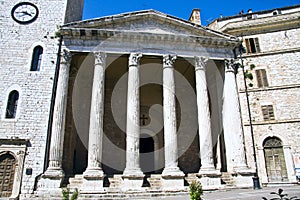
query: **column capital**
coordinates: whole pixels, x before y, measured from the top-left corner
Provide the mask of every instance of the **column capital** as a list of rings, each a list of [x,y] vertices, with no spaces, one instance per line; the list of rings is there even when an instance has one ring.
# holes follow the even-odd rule
[[[129,57],[129,67],[134,66],[138,66],[139,64],[140,58],[142,57],[142,53],[131,53]]]
[[[172,55],[168,54],[169,55],[164,55],[163,58],[163,68],[172,68],[174,63],[177,58],[177,57],[176,55]]]
[[[240,64],[233,61],[235,60],[231,59],[232,60],[225,59],[225,72],[229,72],[236,73],[237,71],[237,69],[239,65]]]
[[[64,49],[62,53],[61,60],[61,64],[70,64],[72,57],[72,56],[71,52],[65,49]]]
[[[208,57],[199,56],[195,56],[195,71],[200,70],[205,70],[205,67],[209,59]]]
[[[106,57],[106,53],[104,52],[93,52],[93,54],[95,58],[95,65],[103,65],[105,63]]]

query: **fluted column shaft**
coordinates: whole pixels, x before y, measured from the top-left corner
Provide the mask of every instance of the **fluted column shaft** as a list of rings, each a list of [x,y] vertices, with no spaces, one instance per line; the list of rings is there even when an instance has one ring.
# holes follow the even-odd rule
[[[181,172],[178,167],[178,153],[177,138],[176,113],[175,106],[176,108],[175,93],[175,88],[174,67],[174,63],[177,56],[168,55],[163,56],[163,106],[164,128],[164,136],[165,164],[165,168],[163,171],[163,175],[171,174]]]
[[[104,101],[104,94],[105,74],[106,58],[106,54],[102,52],[94,52],[95,60],[94,72],[92,92],[91,105],[90,116],[89,135],[88,158],[88,164],[87,169],[84,174],[86,176],[90,174],[93,175],[103,175],[103,171],[101,167],[102,155],[103,128]]]
[[[65,50],[64,50],[61,57],[60,67],[59,71],[54,108],[53,117],[52,132],[50,145],[49,156],[49,165],[44,175],[49,176],[63,176],[64,174],[62,168],[62,159],[63,145],[65,129],[66,108],[67,106],[68,84],[70,67],[71,57],[71,53]]]
[[[206,77],[205,70],[205,66],[207,63],[208,59],[203,57],[195,57],[195,68],[196,88],[197,96],[198,124],[199,140],[201,164],[200,172],[211,171],[215,170],[213,158],[213,147],[212,140],[211,123],[211,119],[209,107],[209,101],[207,87]]]
[[[123,174],[126,175],[137,175],[142,176],[143,174],[140,167],[140,157],[139,153],[140,135],[140,104],[139,81],[139,61],[143,54],[131,53],[129,59],[128,83],[127,100],[127,111],[126,134],[126,167]]]
[[[240,105],[239,102],[237,86],[235,72],[235,66],[233,61],[229,61],[225,60],[225,76],[223,96],[223,122],[224,136],[226,149],[227,163],[227,167],[229,171],[237,171],[242,170],[247,168],[245,156],[243,133],[241,119]]]

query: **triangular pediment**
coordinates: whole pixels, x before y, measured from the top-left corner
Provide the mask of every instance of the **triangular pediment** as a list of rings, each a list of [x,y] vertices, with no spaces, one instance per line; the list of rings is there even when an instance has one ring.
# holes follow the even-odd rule
[[[159,34],[176,35],[195,36],[215,38],[232,39],[233,36],[212,30],[206,27],[175,17],[153,10],[145,10],[147,11],[142,11],[127,13],[116,15],[87,20],[66,24],[61,27],[64,29],[72,28],[79,29],[89,29],[102,30],[124,32],[133,32],[144,33]]]

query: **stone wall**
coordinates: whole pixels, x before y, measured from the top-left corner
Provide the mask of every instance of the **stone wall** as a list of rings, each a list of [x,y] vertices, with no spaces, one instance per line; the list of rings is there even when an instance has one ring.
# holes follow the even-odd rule
[[[67,0],[44,1],[38,0],[32,2],[39,8],[39,13],[38,17],[34,22],[24,25],[19,24],[12,19],[11,14],[11,10],[15,4],[20,2],[16,0],[7,1],[5,0],[0,0],[1,10],[0,14],[1,22],[0,30],[1,50],[0,61],[1,59],[0,84],[0,139],[6,139],[17,138],[30,140],[30,144],[27,149],[24,165],[24,169],[32,168],[32,175],[26,175],[23,169],[22,189],[22,193],[31,193],[33,189],[36,177],[40,175],[43,171],[44,166],[45,152],[50,105],[58,47],[58,41],[55,37],[55,33],[58,25],[62,25],[65,15]],[[8,96],[13,89],[19,91],[19,97],[17,115],[15,119],[5,119],[5,115]],[[33,48],[38,45],[43,46],[43,56],[40,71],[32,72],[30,69]],[[82,16],[80,12],[78,16]]]
[[[300,57],[299,49],[300,45],[298,39],[300,34],[299,29],[293,29],[275,32],[248,36],[244,38],[252,37],[250,38],[258,37],[261,51],[259,54],[245,55],[244,61],[245,69],[253,74],[253,81],[247,79],[247,84],[252,83],[254,87],[248,87],[253,126],[254,138],[257,148],[257,156],[260,176],[266,174],[266,169],[261,167],[265,161],[258,149],[261,148],[265,139],[270,136],[275,136],[282,140],[284,147],[289,148],[290,157],[285,155],[286,162],[291,163],[290,170],[294,170],[292,155],[300,152],[300,146],[298,142],[300,139],[300,104],[298,100],[300,97],[300,73],[299,69]],[[240,94],[241,109],[244,126],[245,141],[246,147],[252,147],[246,148],[248,163],[254,168],[252,144],[248,113],[242,73],[241,68],[237,75]],[[260,69],[265,69],[267,76],[269,86],[264,88],[259,88],[257,84],[257,78],[254,71]],[[264,121],[261,106],[264,105],[273,105],[274,110],[275,120],[268,121]],[[250,70],[251,63],[255,65],[254,69]]]

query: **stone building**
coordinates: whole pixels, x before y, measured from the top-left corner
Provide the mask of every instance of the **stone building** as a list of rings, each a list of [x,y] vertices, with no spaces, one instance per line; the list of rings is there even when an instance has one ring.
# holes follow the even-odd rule
[[[80,193],[79,198],[125,198],[134,195],[148,196],[187,192],[187,185],[194,180],[199,180],[205,189],[216,189],[230,186],[239,187],[251,187],[255,168],[253,162],[247,117],[243,86],[239,91],[236,82],[236,64],[234,51],[241,43],[234,33],[221,29],[224,33],[196,24],[201,14],[197,9],[192,15],[194,22],[187,21],[152,10],[141,11],[81,21],[83,0],[22,1],[2,1],[0,34],[2,51],[1,57],[0,104],[1,115],[0,124],[0,197],[29,199],[61,196],[61,187],[77,188]],[[263,88],[254,86],[249,90],[252,102],[258,98],[266,98],[265,91],[283,100],[275,103],[274,98],[262,101],[268,110],[269,121],[258,120],[260,112],[253,109],[254,124],[257,140],[257,151],[260,156],[269,155],[274,157],[273,152],[280,151],[284,153],[287,174],[285,181],[295,183],[292,157],[297,151],[297,136],[298,132],[297,117],[297,84],[290,79],[291,74],[297,81],[297,47],[265,52],[260,44],[262,56],[283,57],[282,62],[292,62],[283,69],[293,69],[294,74],[279,73],[283,68],[278,66],[274,72],[265,71],[272,66],[261,66],[255,61],[255,70],[265,69],[261,76],[280,76],[282,83],[272,85],[269,77],[267,88],[265,78],[261,77]],[[289,45],[297,45],[297,23],[282,23],[271,33],[280,35],[279,27],[285,30]],[[271,181],[265,163],[259,156],[258,165],[263,184]],[[249,54],[244,66],[251,64],[255,54]],[[277,106],[272,116],[269,105],[264,102],[271,102]],[[284,54],[291,54],[295,60],[289,59],[284,58]],[[279,16],[285,19],[285,8]],[[286,98],[294,91],[288,104]],[[222,20],[218,20],[214,24],[216,28]],[[275,63],[260,59],[261,63]],[[292,104],[294,109],[284,112]],[[294,142],[286,135],[293,135]],[[242,101],[240,112],[239,94]],[[295,29],[285,28],[289,24]],[[243,132],[242,123],[244,123],[245,137]],[[289,15],[299,15],[299,11]],[[242,79],[238,76],[238,86]],[[255,40],[249,40],[249,46]],[[273,147],[274,143],[281,145]]]
[[[300,12],[300,5],[286,7],[258,12],[249,11],[240,15],[221,18],[215,20],[207,27],[229,34],[239,37],[243,40],[243,44],[245,51],[242,56],[246,74],[251,76],[247,78],[247,86],[253,126],[253,130],[258,168],[258,174],[261,179],[262,184],[291,183],[296,182],[296,166],[299,170],[299,158],[300,148],[299,144],[300,138],[300,113],[299,108],[300,104],[298,100],[300,95],[299,65],[300,63],[300,26],[299,22]],[[247,104],[243,74],[240,68],[238,75],[239,92],[242,114],[245,140],[248,162],[253,169],[255,166],[251,138],[251,133],[249,117],[247,109]]]

